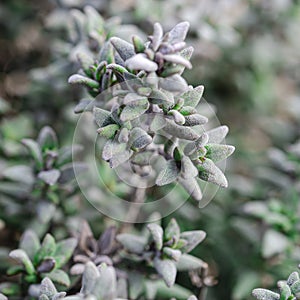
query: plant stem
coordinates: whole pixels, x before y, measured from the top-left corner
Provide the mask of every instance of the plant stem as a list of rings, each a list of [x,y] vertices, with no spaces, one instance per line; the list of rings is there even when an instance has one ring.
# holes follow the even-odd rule
[[[140,212],[141,206],[135,204],[141,204],[145,202],[146,196],[146,188],[135,188],[133,192],[132,201],[128,211],[125,219],[126,221],[126,223],[124,223],[120,231],[122,232],[127,231],[128,231],[137,220],[138,216]]]

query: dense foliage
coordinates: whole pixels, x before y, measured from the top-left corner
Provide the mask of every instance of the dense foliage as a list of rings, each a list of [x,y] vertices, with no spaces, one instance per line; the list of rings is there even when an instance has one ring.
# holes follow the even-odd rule
[[[299,274],[293,270],[299,262],[299,202],[300,188],[299,103],[298,88],[300,6],[294,1],[218,1],[212,4],[201,1],[95,1],[91,0],[59,1],[5,1],[0,4],[1,15],[0,152],[0,299],[201,299],[299,299]],[[83,191],[82,184],[90,181],[92,174],[88,149],[89,143],[95,143],[96,171],[102,177]],[[235,150],[224,141],[226,134],[237,150],[227,162],[226,173],[224,162]],[[142,204],[150,204],[162,198],[164,203],[152,210]],[[119,205],[115,198],[120,198],[127,206]]]

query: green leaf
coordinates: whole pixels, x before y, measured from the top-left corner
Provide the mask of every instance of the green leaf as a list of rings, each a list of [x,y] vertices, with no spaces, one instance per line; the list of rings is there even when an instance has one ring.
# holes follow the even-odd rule
[[[78,84],[86,86],[93,89],[98,89],[100,86],[99,82],[96,81],[87,77],[77,74],[75,74],[70,77],[69,76],[68,83],[71,84]]]
[[[204,231],[200,230],[195,230],[197,231],[191,231],[183,232],[180,234],[180,238],[186,240],[187,242],[187,244],[183,247],[180,250],[183,252],[188,253],[191,251],[206,238],[206,234]]]
[[[161,170],[156,179],[156,184],[159,186],[161,186],[169,184],[175,181],[177,178],[180,172],[175,161],[176,160],[168,160],[165,167],[163,170]]]
[[[20,249],[24,250],[27,254],[32,261],[34,258],[35,253],[37,252],[41,245],[38,237],[34,231],[30,230],[26,230],[24,234],[22,236],[20,242]]]
[[[36,254],[34,258],[34,262],[37,263],[41,262],[44,258],[55,255],[54,254],[56,249],[56,244],[55,240],[51,234],[46,234],[45,238],[43,240],[41,247]]]
[[[52,128],[48,126],[44,126],[46,127],[43,127],[39,134],[37,141],[40,146],[42,150],[44,150],[48,149],[53,150],[58,148],[58,142],[56,134]]]
[[[58,269],[56,269],[49,273],[47,273],[43,274],[54,282],[57,283],[66,287],[69,287],[70,285],[70,280],[68,274],[62,270]]]
[[[289,245],[290,243],[288,238],[283,234],[272,229],[268,229],[263,238],[262,245],[262,253],[263,257],[268,258],[272,257],[274,255],[279,254],[285,251]]]
[[[214,144],[208,144],[204,147],[207,149],[206,157],[210,159],[215,162],[221,161],[225,159],[231,155],[234,152],[235,148],[235,147],[230,145]]]
[[[56,169],[51,169],[53,170],[43,171],[39,172],[38,174],[38,178],[45,182],[47,184],[51,186],[57,183],[58,180],[61,174],[61,172],[60,171]]]
[[[116,134],[117,132],[120,128],[120,126],[116,124],[110,124],[106,126],[98,129],[97,131],[99,135],[108,139],[112,139]]]
[[[38,170],[42,169],[43,165],[43,159],[41,149],[38,143],[31,139],[23,139],[22,142],[28,149],[30,153],[34,159]]]
[[[93,115],[96,123],[99,127],[103,127],[108,125],[114,123],[111,117],[111,113],[110,112],[100,108],[96,107],[94,107],[93,110]]]
[[[87,76],[90,77],[94,74],[93,73],[90,67],[94,65],[94,61],[92,57],[83,52],[79,52],[78,54],[77,52],[77,58],[81,66],[81,67]]]
[[[163,245],[163,231],[162,227],[157,224],[153,223],[154,224],[149,224],[148,223],[147,228],[150,232],[152,237],[155,244],[155,248],[158,250],[161,250]]]
[[[145,49],[145,46],[143,42],[138,36],[134,35],[132,36],[132,40],[134,47],[136,53],[143,53]]]
[[[154,259],[154,266],[159,275],[161,275],[167,286],[170,287],[174,285],[176,277],[177,272],[175,264],[172,260],[166,259],[162,260],[156,257]]]
[[[77,245],[77,240],[74,238],[70,238],[61,241],[56,244],[56,249],[54,255],[54,259],[55,257],[57,267],[60,268],[66,264],[68,262],[72,255]]]
[[[188,254],[182,254],[179,260],[176,264],[176,267],[178,271],[188,271],[202,268],[203,267],[208,265],[205,262],[198,258]]]
[[[122,244],[124,248],[130,252],[134,253],[139,254],[143,253],[144,250],[146,245],[146,242],[144,238],[130,234],[124,233],[117,235],[116,239],[117,239],[118,242]]]
[[[9,253],[9,257],[15,260],[23,265],[26,271],[29,275],[31,275],[35,273],[35,269],[30,259],[24,250],[20,249],[16,249],[18,250],[14,250]]]
[[[203,162],[196,165],[197,168],[199,173],[199,177],[205,181],[211,182],[225,188],[229,185],[225,176],[222,172],[214,163],[214,162],[209,159],[205,159]]]
[[[202,85],[199,86],[186,92],[182,95],[181,96],[184,100],[184,106],[195,107],[198,105],[202,97],[204,90],[204,86]]]
[[[168,224],[164,231],[164,237],[165,241],[169,241],[172,240],[174,245],[176,245],[180,237],[180,229],[178,225],[178,224],[174,218],[172,218]]]
[[[10,180],[19,182],[31,185],[33,184],[35,180],[32,168],[28,166],[24,165],[18,165],[7,168],[2,173],[2,174],[4,177]]]
[[[120,116],[121,121],[125,122],[130,121],[137,118],[143,114],[147,111],[149,107],[149,103],[147,98],[142,98],[142,99],[130,102],[131,103],[126,104],[126,105],[123,109]]]

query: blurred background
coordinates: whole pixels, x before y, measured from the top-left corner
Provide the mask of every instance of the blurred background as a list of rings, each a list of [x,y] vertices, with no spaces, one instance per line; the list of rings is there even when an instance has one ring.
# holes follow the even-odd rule
[[[236,146],[236,152],[228,162],[226,174],[229,179],[229,188],[218,192],[214,200],[203,209],[194,209],[198,205],[191,200],[174,214],[183,230],[201,229],[207,232],[207,239],[193,253],[209,263],[210,273],[217,281],[217,285],[209,289],[207,299],[252,299],[250,294],[253,287],[273,288],[278,280],[286,277],[300,262],[300,69],[300,3],[295,0],[221,0],[217,1],[201,0],[56,0],[2,0],[0,6],[0,167],[0,174],[6,167],[27,159],[19,141],[25,137],[35,137],[43,125],[51,125],[56,131],[62,145],[71,142],[77,118],[72,111],[84,92],[67,84],[68,77],[78,69],[73,49],[79,46],[74,30],[70,11],[75,8],[81,9],[86,5],[93,5],[104,18],[120,18],[125,26],[114,34],[129,38],[128,32],[136,31],[143,36],[152,32],[152,23],[159,21],[167,31],[179,21],[188,20],[191,25],[187,42],[195,48],[192,59],[193,69],[185,71],[184,75],[190,85],[205,85],[204,99],[212,104],[221,123],[229,126],[230,130],[227,142]],[[6,187],[0,181],[0,233],[1,245],[12,245],[20,232],[9,238],[9,225],[15,208],[11,206]],[[101,232],[103,220],[87,210],[85,214],[94,216],[95,221],[91,224],[95,231]],[[101,173],[111,174],[103,164]]]

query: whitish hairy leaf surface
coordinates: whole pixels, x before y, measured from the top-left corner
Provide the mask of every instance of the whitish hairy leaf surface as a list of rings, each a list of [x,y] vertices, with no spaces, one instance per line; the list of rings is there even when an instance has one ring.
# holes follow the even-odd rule
[[[165,282],[168,287],[170,287],[174,285],[176,277],[177,272],[175,264],[172,260],[166,259],[162,260],[156,257],[154,260],[154,266],[158,273],[159,274],[161,275]]]

